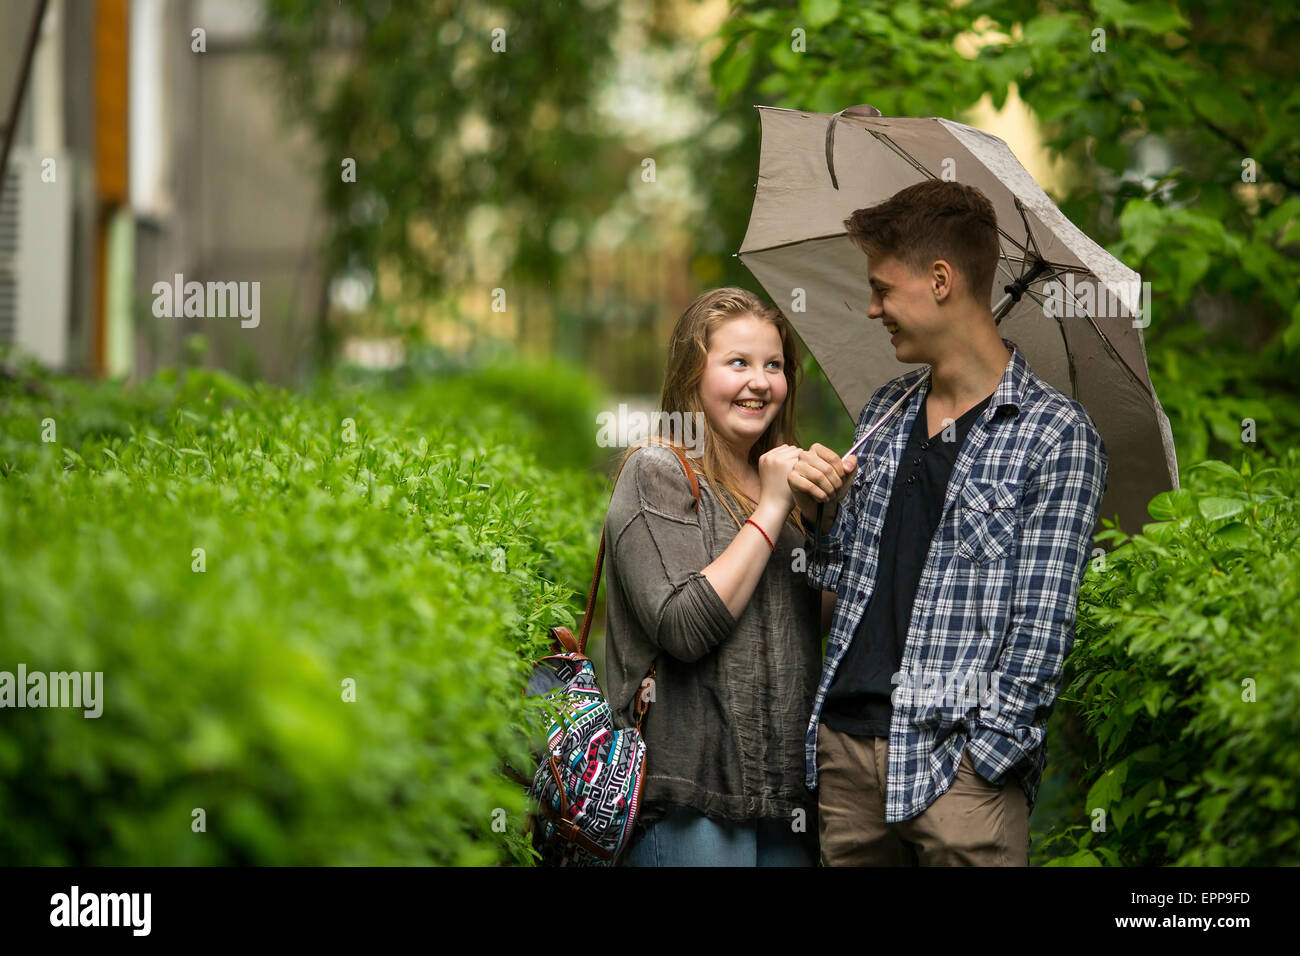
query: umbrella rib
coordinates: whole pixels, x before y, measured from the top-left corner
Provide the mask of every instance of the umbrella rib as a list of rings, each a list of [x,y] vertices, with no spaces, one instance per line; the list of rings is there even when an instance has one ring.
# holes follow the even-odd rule
[[[932,179],[939,179],[932,172],[896,143],[885,133],[868,128],[868,132],[875,138],[885,144],[918,171]],[[1012,194],[1018,208],[1025,223],[1027,239],[1032,246],[1034,254],[1042,258],[1034,242],[1019,197]],[[1030,252],[1031,245],[1022,245],[1000,226],[996,226],[1000,235],[1023,253]]]
[[[1021,199],[1018,195],[1013,197],[1015,206],[1022,219],[1025,228],[1027,244],[1032,247],[1036,259],[1043,259],[1042,254],[1034,237],[1028,221],[1026,207]]]
[[[1078,310],[1087,321],[1116,362],[1142,392],[1155,401],[1154,391],[1139,378],[1115,348],[1097,322],[1091,311],[1079,307]],[[1061,332],[1069,370],[1072,395],[1077,399],[1077,380],[1073,357],[1066,338],[1061,317],[1057,315],[1055,319]],[[1097,278],[1091,270],[1056,264],[1050,264],[1052,272],[1042,281],[1049,281],[1069,272]],[[1041,305],[1045,305],[1047,297],[1028,288],[1024,293]],[[1076,304],[1080,302],[1079,296],[1070,288],[1069,293]]]
[[[1044,284],[1060,277],[1068,272],[1074,274],[1081,274],[1095,277],[1091,271],[1087,269],[1080,269],[1055,263],[1048,263],[1048,273],[1038,281]],[[1026,294],[1033,294],[1030,289],[1026,289]],[[1044,302],[1046,298],[1044,295]]]
[[[1020,275],[1023,275],[1026,270],[1028,261],[1023,255],[1017,260],[1013,260],[1011,256],[1002,250],[1000,243],[999,246],[999,258],[1007,264],[1008,272],[1015,278],[1019,277],[1016,272],[1012,267],[1012,262],[1018,262],[1020,269]]]
[[[1021,253],[1022,257],[1022,261],[1028,261],[1027,257],[1031,249],[1028,243],[1022,244],[1012,237],[1012,235],[1000,226],[996,226],[997,230],[1001,236]],[[1037,252],[1035,248],[1035,256]]]
[[[1070,394],[1073,399],[1078,400],[1077,378],[1074,360],[1064,328],[1061,316],[1054,317],[1061,338],[1063,350],[1066,356],[1070,385]]]
[[[1028,256],[1030,250],[1027,244],[1023,245],[1017,241],[1008,233],[998,227],[998,231],[1007,242],[1014,246],[1020,254],[1020,261],[1023,266],[1029,261]]]
[[[933,180],[938,178],[927,168],[897,144],[885,133],[868,128],[869,133],[888,147],[917,170]]]
[[[1153,388],[1144,383],[1115,348],[1099,325],[1090,311],[1085,309],[1080,309],[1083,315],[1101,340],[1118,365],[1124,370],[1139,389],[1154,401],[1155,395]],[[1073,359],[1067,340],[1065,350],[1070,363],[1071,385],[1073,391],[1075,386]],[[1064,331],[1061,318],[1057,317],[1056,321],[1062,332],[1062,336],[1064,341]],[[1070,289],[1070,296],[1078,303],[1079,297]],[[1096,276],[1089,270],[1081,270],[1084,274]]]
[[[848,234],[842,231],[837,233],[803,238],[780,243],[756,249],[745,250],[737,254],[738,256],[753,255],[770,251],[786,249],[806,243],[831,239],[844,238]]]

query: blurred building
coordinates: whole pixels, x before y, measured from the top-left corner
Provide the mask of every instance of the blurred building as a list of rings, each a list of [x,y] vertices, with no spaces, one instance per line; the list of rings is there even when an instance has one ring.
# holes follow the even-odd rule
[[[182,359],[189,335],[199,333],[209,342],[210,361],[246,374],[287,381],[312,357],[326,289],[319,252],[324,220],[315,189],[317,161],[308,138],[286,118],[272,63],[257,43],[260,3],[237,0],[47,0],[13,140],[0,210],[0,339],[58,369],[133,377]],[[154,292],[156,283],[176,284],[178,274],[184,283],[218,283],[217,313],[231,282],[256,291],[257,320],[211,314],[185,316],[183,303],[172,302],[171,316]],[[5,0],[0,8],[0,107],[8,115],[30,26],[41,0]]]

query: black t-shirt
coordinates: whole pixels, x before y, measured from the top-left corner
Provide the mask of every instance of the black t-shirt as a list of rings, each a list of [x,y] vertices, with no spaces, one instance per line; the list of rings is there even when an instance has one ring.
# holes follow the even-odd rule
[[[896,473],[880,540],[877,576],[873,595],[827,693],[822,720],[838,732],[864,736],[888,736],[892,707],[893,677],[900,669],[918,583],[941,517],[949,477],[969,429],[991,398],[992,394],[956,420],[954,441],[943,441],[943,432],[929,438],[926,406],[929,394],[927,390]]]

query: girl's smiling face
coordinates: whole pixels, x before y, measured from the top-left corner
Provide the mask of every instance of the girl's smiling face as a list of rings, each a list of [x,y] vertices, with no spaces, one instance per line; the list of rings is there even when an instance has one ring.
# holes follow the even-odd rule
[[[750,314],[726,320],[711,334],[704,370],[698,386],[700,400],[709,423],[717,437],[733,447],[742,459],[776,418],[786,398],[788,386],[785,374],[782,344],[777,327]]]

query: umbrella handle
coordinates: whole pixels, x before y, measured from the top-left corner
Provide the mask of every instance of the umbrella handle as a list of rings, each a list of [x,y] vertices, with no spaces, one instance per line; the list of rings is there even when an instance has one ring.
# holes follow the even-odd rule
[[[841,459],[843,460],[852,455],[856,455],[869,439],[903,404],[907,399],[921,384],[929,379],[933,368],[928,368],[926,372],[895,402],[893,406],[878,419]]]
[[[833,155],[833,148],[836,123],[841,117],[854,118],[879,117],[883,115],[878,109],[868,104],[861,104],[846,108],[833,115],[828,122],[826,136],[826,161],[832,185],[835,189],[839,189],[837,178],[834,170]]]

